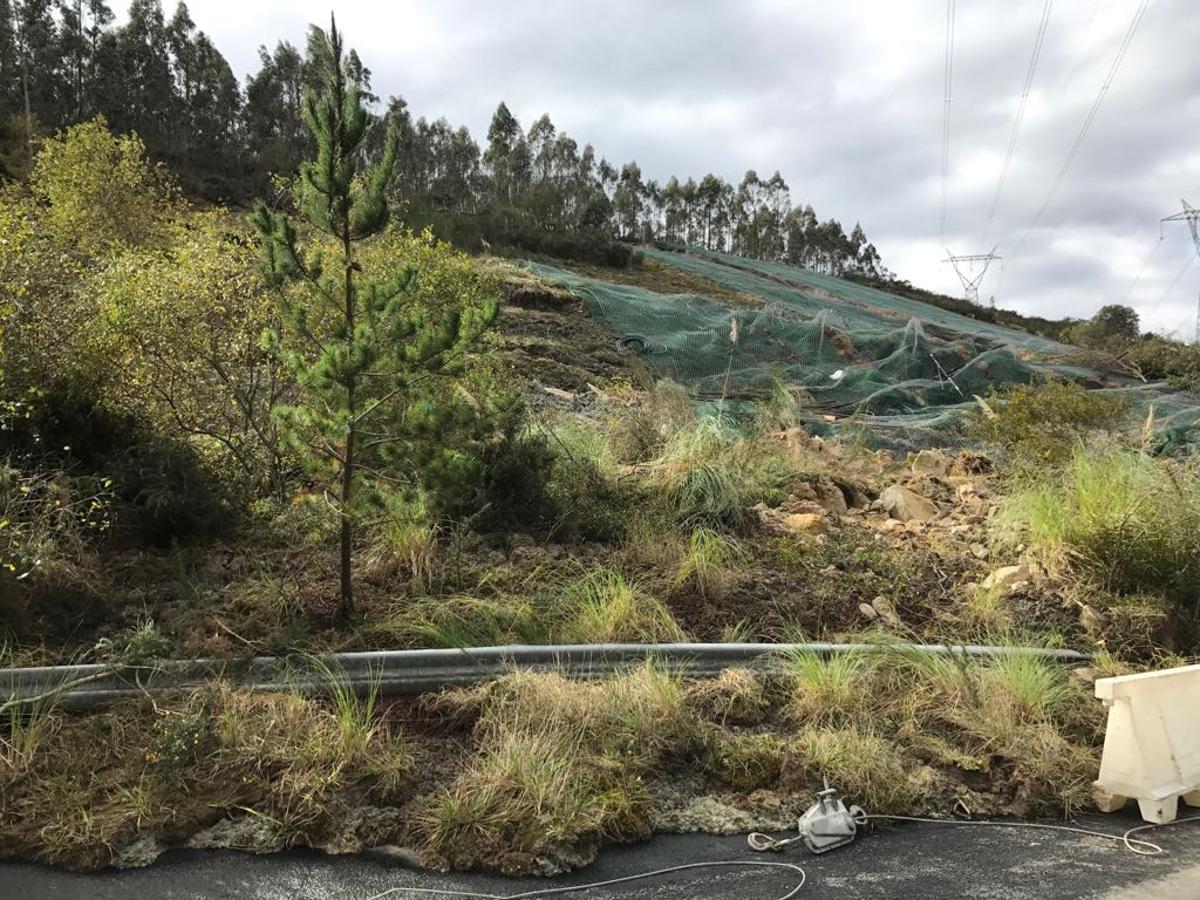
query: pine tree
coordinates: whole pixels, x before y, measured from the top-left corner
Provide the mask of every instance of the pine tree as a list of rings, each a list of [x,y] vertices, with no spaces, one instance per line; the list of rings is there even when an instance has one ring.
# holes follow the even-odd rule
[[[288,327],[283,335],[266,335],[293,373],[301,392],[298,405],[276,409],[285,435],[313,472],[336,483],[336,507],[340,522],[340,620],[345,621],[354,609],[352,569],[355,524],[362,507],[362,494],[390,476],[381,467],[398,458],[415,429],[437,429],[437,411],[428,400],[413,404],[414,385],[447,369],[464,348],[494,322],[498,310],[494,300],[481,307],[454,307],[430,313],[411,301],[416,275],[410,267],[385,281],[368,278],[355,256],[355,245],[384,230],[389,218],[386,195],[396,163],[397,135],[391,127],[378,160],[364,169],[361,152],[372,120],[364,105],[363,86],[344,57],[342,38],[333,21],[328,35],[320,33],[323,82],[320,91],[308,91],[304,103],[304,119],[315,140],[318,155],[301,167],[296,199],[299,211],[315,234],[310,250],[299,249],[296,225],[260,202],[251,220],[262,241],[268,278],[279,290]],[[324,246],[333,241],[333,260],[327,260]],[[288,283],[298,284],[298,292],[284,291]]]

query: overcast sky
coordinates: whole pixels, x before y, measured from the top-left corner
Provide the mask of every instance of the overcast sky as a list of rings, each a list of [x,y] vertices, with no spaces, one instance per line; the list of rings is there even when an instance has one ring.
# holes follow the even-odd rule
[[[946,2],[942,0],[607,0],[603,2],[339,0],[338,21],[372,73],[377,94],[405,96],[414,113],[467,125],[481,143],[496,103],[503,99],[526,127],[540,113],[617,164],[636,158],[647,178],[716,172],[736,182],[749,167],[765,176],[780,168],[796,201],[811,202],[820,216],[861,222],[890,268],[918,285],[957,294],[961,289],[944,256],[939,235]],[[1192,335],[1200,271],[1186,226],[1176,223],[1159,245],[1159,219],[1178,210],[1181,196],[1200,206],[1200,9],[1195,0],[1153,0],[1082,147],[1035,229],[1030,230],[1113,61],[1139,0],[1056,0],[1004,192],[985,246],[984,233],[1045,0],[957,0],[946,245],[957,254],[981,252],[996,244],[1005,264],[987,275],[980,297],[995,295],[998,305],[1051,316],[1088,316],[1105,303],[1127,301],[1140,310],[1145,328]],[[257,66],[257,46],[287,39],[301,47],[308,21],[326,22],[331,0],[189,0],[192,17],[210,34],[242,78]]]

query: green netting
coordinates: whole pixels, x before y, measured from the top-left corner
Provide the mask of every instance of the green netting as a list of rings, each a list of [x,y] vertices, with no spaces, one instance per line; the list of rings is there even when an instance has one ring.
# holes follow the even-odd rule
[[[1152,403],[1166,439],[1188,443],[1200,414],[1200,398],[1106,375],[1071,362],[1072,348],[1035,335],[979,321],[896,295],[782,264],[706,252],[686,254],[646,249],[646,254],[762,301],[762,306],[731,306],[698,294],[660,294],[637,287],[596,280],[544,265],[530,264],[536,272],[567,287],[583,299],[591,314],[612,330],[623,345],[635,352],[657,375],[685,385],[699,403],[719,399],[729,404],[762,399],[782,383],[802,390],[806,407],[820,422],[833,418],[833,432],[856,430],[878,444],[900,449],[971,444],[961,435],[962,413],[995,388],[1056,375],[1095,384],[1107,381],[1143,411]]]

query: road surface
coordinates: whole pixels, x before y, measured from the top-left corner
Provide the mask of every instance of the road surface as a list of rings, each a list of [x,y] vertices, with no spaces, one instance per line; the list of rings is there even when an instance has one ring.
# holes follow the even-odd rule
[[[1145,834],[1169,852],[1163,857],[1139,857],[1118,843],[1061,832],[903,824],[874,829],[852,845],[816,857],[797,845],[775,854],[757,854],[747,848],[743,838],[700,835],[661,836],[644,843],[607,849],[588,869],[555,879],[513,879],[483,874],[442,875],[418,871],[383,856],[333,857],[307,851],[253,857],[231,851],[172,851],[148,868],[83,875],[28,864],[0,863],[0,899],[9,900],[367,900],[394,887],[389,900],[417,900],[434,896],[403,889],[417,887],[500,895],[607,879],[677,864],[710,860],[783,860],[803,866],[808,882],[795,898],[836,898],[840,900],[1023,900],[1197,900],[1200,896],[1200,821]],[[795,886],[797,877],[786,870],[739,869],[690,871],[647,881],[566,895],[594,900],[604,898],[714,900],[776,900]],[[1130,815],[1085,817],[1082,824],[1116,834],[1139,822]]]

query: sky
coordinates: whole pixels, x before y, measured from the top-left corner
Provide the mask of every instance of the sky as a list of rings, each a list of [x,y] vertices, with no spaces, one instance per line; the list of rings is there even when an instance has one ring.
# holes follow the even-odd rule
[[[1179,211],[1182,197],[1200,206],[1200,5],[1193,0],[1152,0],[1085,136],[1064,172],[1064,162],[1100,92],[1141,0],[1057,0],[1053,6],[1002,192],[995,198],[1046,0],[958,0],[956,7],[944,237],[941,227],[947,0],[605,0],[505,0],[501,3],[461,0],[340,0],[336,8],[340,27],[372,73],[376,94],[404,96],[414,114],[467,125],[481,143],[496,104],[503,99],[526,127],[545,111],[557,126],[617,164],[636,158],[645,177],[698,176],[711,170],[736,183],[750,167],[764,177],[779,168],[795,201],[812,203],[820,217],[861,223],[890,270],[922,287],[959,295],[962,288],[944,255],[991,251],[1004,258],[987,272],[980,299],[1037,315],[1088,317],[1106,303],[1125,302],[1140,311],[1143,328],[1190,338],[1195,327],[1200,264],[1186,224],[1169,222],[1160,241],[1160,218]],[[257,67],[257,48],[286,38],[302,48],[308,22],[327,22],[330,0],[188,0],[192,18],[211,36],[241,78]]]

